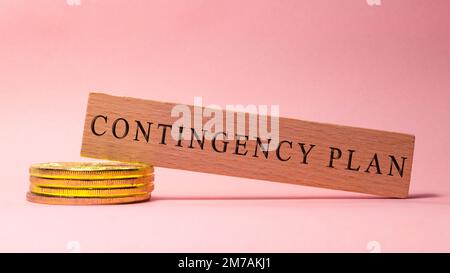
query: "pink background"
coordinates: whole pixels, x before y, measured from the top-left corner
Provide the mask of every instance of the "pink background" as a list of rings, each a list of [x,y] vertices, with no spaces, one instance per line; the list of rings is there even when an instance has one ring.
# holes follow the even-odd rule
[[[192,252],[204,251],[259,252],[347,251],[368,252],[371,240],[383,251],[450,251],[450,188],[449,181],[450,127],[450,0],[383,0],[381,6],[369,6],[365,0],[253,1],[153,1],[81,0],[79,5],[70,5],[64,0],[31,1],[23,0],[1,0],[0,5],[0,78],[1,148],[0,251],[68,252],[72,241],[77,241],[81,252],[101,251]],[[382,199],[350,193],[159,168],[156,172],[156,187],[152,201],[144,204],[94,207],[51,206],[30,203],[25,200],[29,165],[37,162],[86,160],[79,157],[83,124],[88,93],[94,90],[120,95],[193,104],[193,96],[203,96],[204,104],[280,104],[281,115],[309,120],[409,133],[417,136],[411,186],[411,200]]]

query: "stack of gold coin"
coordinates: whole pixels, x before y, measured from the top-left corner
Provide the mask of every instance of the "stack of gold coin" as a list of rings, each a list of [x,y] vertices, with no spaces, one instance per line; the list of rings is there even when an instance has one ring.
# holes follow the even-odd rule
[[[154,178],[153,167],[149,165],[141,163],[101,162],[62,162],[58,163],[51,163],[33,164],[30,168],[30,192],[27,193],[27,200],[37,203],[69,205],[92,205],[129,203],[145,201],[149,200],[154,186],[153,182]]]

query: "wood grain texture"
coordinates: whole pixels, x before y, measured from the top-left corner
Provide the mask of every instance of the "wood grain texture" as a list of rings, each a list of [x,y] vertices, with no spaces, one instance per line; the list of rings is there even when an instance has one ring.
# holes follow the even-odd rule
[[[202,149],[195,139],[191,148],[189,139],[179,143],[170,136],[170,128],[166,128],[166,139],[162,137],[164,128],[161,124],[171,125],[179,118],[171,116],[172,108],[177,104],[123,97],[118,97],[100,93],[90,93],[84,129],[81,155],[94,158],[135,162],[146,162],[155,166],[241,177],[356,192],[389,197],[407,198],[409,189],[414,149],[414,136],[406,134],[311,122],[286,118],[279,118],[279,131],[280,141],[285,141],[279,148],[278,155],[276,150],[268,152],[267,159],[255,141],[241,138],[239,144],[234,140],[230,140],[224,153],[213,150],[212,140],[205,139]],[[221,151],[225,144],[216,139],[216,148]],[[142,122],[140,130],[136,121]],[[304,158],[305,153],[311,148],[310,153]],[[148,141],[144,136],[148,132]],[[193,105],[188,107],[193,111]]]

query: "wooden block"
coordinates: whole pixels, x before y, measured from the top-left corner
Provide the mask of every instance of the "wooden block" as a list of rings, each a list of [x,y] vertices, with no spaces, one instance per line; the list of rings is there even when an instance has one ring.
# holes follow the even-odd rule
[[[279,142],[269,151],[263,151],[261,144],[265,142],[243,136],[234,136],[234,140],[214,139],[203,139],[204,132],[186,127],[185,133],[195,131],[196,135],[191,134],[192,140],[172,138],[172,129],[179,131],[179,127],[170,128],[179,117],[171,117],[171,111],[178,104],[124,97],[119,97],[98,93],[91,93],[89,97],[82,144],[81,155],[94,158],[124,161],[146,162],[155,166],[241,177],[325,188],[364,193],[388,197],[407,198],[409,189],[414,149],[414,136],[405,134],[304,121],[287,118],[279,118]],[[193,113],[198,112],[202,115],[204,109],[184,106]],[[221,110],[224,119],[234,113]],[[205,125],[208,119],[204,117],[200,124]],[[197,117],[198,113],[192,116],[191,122]],[[246,123],[250,116],[246,113]]]

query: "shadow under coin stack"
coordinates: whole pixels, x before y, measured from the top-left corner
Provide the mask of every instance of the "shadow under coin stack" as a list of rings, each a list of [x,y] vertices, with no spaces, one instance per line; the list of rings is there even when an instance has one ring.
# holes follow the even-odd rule
[[[154,180],[153,167],[142,163],[100,162],[62,162],[60,163],[53,163],[33,164],[30,168],[30,192],[27,193],[27,200],[36,203],[68,205],[97,205],[130,203],[146,201],[150,199],[152,190],[154,189]]]

